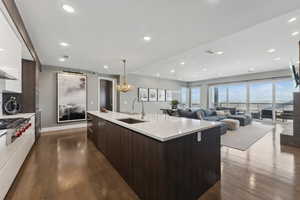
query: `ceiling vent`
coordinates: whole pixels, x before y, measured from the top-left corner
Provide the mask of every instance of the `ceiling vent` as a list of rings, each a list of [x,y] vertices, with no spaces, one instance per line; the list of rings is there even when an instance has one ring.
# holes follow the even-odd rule
[[[208,50],[204,52],[207,54],[214,55],[215,53],[215,52],[211,50]]]

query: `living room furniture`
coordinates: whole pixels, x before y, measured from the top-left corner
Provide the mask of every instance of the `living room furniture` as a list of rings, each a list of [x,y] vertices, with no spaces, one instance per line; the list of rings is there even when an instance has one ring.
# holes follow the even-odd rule
[[[164,109],[159,109],[164,113],[162,114],[167,114],[171,116],[177,116],[178,114],[177,109],[166,109],[162,108]]]
[[[231,115],[236,115],[237,111],[237,109],[232,107],[216,107],[216,110],[222,110],[224,111],[228,110],[229,111]]]
[[[288,120],[292,120],[294,117],[294,111],[286,110],[282,110],[284,111],[276,111],[276,120],[279,119],[281,119],[283,122]]]
[[[259,111],[252,111],[251,114],[252,118],[255,119],[261,119],[261,112]]]
[[[239,120],[231,119],[223,119],[225,120],[221,120],[221,122],[224,122],[227,126],[229,130],[236,130],[240,128],[240,122]]]
[[[232,119],[239,120],[240,124],[240,126],[246,126],[252,123],[252,117],[249,115],[231,115],[227,116],[228,119]]]
[[[266,108],[268,109],[262,109],[261,114],[261,118],[264,119],[273,119],[273,113],[272,109]]]
[[[186,109],[178,109],[178,116],[192,119],[204,120],[209,121],[220,121],[226,118],[225,116],[217,116],[216,112],[213,110],[195,109],[196,110]],[[226,134],[228,127],[227,129],[227,124],[223,122],[219,122],[221,123],[221,135]]]

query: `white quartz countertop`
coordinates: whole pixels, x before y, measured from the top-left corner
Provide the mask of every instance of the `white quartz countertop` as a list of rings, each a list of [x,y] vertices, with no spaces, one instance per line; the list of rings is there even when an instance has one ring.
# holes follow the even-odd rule
[[[12,115],[0,115],[0,119],[9,118],[29,118],[33,116],[34,115],[36,114],[34,113],[18,113],[20,114]]]
[[[190,119],[177,117],[172,117],[167,115],[159,114],[146,114],[145,118],[141,120],[141,114],[135,114],[137,115],[119,113],[115,112],[111,112],[105,113],[97,111],[89,111],[88,113],[108,121],[129,129],[147,136],[158,140],[163,142],[169,140],[187,135],[193,133],[201,131],[218,126],[221,123],[215,122],[211,122],[207,121]],[[142,123],[130,124],[117,120],[119,119],[123,119],[126,118],[132,118],[144,121],[146,121]]]

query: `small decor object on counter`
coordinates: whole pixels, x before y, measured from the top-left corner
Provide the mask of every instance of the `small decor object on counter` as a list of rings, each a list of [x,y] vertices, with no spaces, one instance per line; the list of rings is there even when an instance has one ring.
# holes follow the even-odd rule
[[[58,115],[57,119],[58,123],[76,121],[86,120],[86,82],[87,78],[86,75],[74,73],[57,73],[57,109]]]
[[[164,89],[158,89],[158,101],[165,102],[166,100],[166,94]]]
[[[148,94],[148,89],[144,88],[138,88],[138,100],[141,101],[148,101],[148,97],[149,99]]]
[[[106,108],[102,107],[100,108],[100,112],[108,113],[108,110]]]
[[[172,101],[173,100],[172,95],[172,90],[166,90],[166,101]]]
[[[156,100],[157,102],[157,89],[149,89],[149,101],[155,102]]]
[[[173,100],[171,101],[172,109],[177,109],[179,102],[178,100]]]

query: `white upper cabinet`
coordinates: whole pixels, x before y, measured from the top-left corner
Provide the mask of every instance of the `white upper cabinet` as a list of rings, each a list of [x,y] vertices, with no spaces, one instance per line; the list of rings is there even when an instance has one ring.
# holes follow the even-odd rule
[[[19,39],[9,23],[6,18],[3,14],[1,10],[0,11],[0,70],[1,70],[7,73],[8,75],[16,78],[16,80],[9,80],[1,81],[0,83],[5,84],[0,86],[6,91],[21,93],[22,91],[22,65],[21,61],[22,57],[22,45]]]

